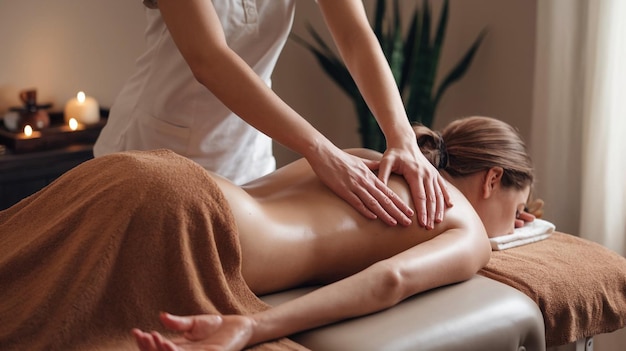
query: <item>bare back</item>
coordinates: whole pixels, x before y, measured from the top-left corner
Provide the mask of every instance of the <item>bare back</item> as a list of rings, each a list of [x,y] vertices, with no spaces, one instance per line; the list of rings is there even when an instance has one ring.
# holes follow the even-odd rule
[[[471,205],[457,189],[448,184],[455,205],[446,212],[443,222],[436,225],[433,230],[427,230],[414,223],[407,227],[400,226],[390,227],[380,221],[365,218],[320,182],[306,161],[301,159],[240,188],[221,178],[216,179],[230,205],[238,226],[243,256],[243,275],[250,288],[259,295],[303,285],[329,283],[353,274],[374,263],[393,256],[434,237],[447,230],[465,227],[469,230],[483,230],[480,220]],[[390,188],[407,203],[413,204],[406,184],[402,177],[392,176],[389,182]],[[359,156],[373,159],[381,157],[378,153],[367,150],[352,150]]]

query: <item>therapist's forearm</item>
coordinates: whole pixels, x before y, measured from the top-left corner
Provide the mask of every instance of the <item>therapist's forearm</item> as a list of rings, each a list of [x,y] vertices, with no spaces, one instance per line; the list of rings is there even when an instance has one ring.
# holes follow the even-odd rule
[[[397,141],[414,143],[414,136],[405,109],[398,91],[398,87],[392,77],[391,72],[384,58],[376,58],[378,50],[370,50],[363,53],[351,55],[362,57],[356,58],[346,59],[346,63],[365,100],[370,108],[386,138],[388,143],[392,143]]]
[[[217,62],[213,61],[210,68],[206,66],[196,73],[198,80],[203,84],[232,111],[253,126],[283,145],[305,156],[310,156],[333,146],[330,141],[272,91],[247,65],[244,61],[235,54],[227,52],[219,57]]]
[[[361,2],[356,0],[337,2],[333,0],[318,1],[318,2],[341,55],[367,104],[389,142],[414,142],[414,138],[398,88],[388,63],[370,26]]]
[[[245,61],[228,47],[220,21],[211,2],[200,0],[159,0],[160,12],[175,43],[197,80],[209,90],[232,111],[253,126],[285,146],[307,157],[332,152],[334,145],[276,95],[256,74]]]

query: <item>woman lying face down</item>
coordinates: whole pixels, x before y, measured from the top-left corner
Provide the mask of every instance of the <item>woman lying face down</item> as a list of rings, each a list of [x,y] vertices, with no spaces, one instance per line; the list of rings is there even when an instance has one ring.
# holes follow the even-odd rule
[[[479,215],[486,228],[489,238],[512,233],[514,228],[522,226],[524,222],[535,218],[524,211],[533,181],[533,167],[525,146],[516,130],[504,122],[486,117],[471,117],[451,122],[440,135],[424,127],[414,127],[423,151],[428,153],[428,157],[440,170],[447,180],[463,193]]]
[[[424,154],[436,166],[447,181],[454,206],[446,210],[443,221],[430,231],[416,225],[388,227],[380,222],[366,219],[335,195],[320,182],[305,160],[296,161],[264,177],[239,187],[217,176],[213,176],[229,204],[238,229],[242,255],[242,276],[254,294],[261,295],[305,285],[323,285],[318,289],[301,297],[264,311],[247,315],[203,315],[184,317],[161,314],[161,322],[169,329],[182,333],[182,337],[172,341],[155,332],[147,333],[136,329],[132,332],[141,350],[176,350],[204,346],[213,350],[235,350],[345,319],[375,312],[393,306],[409,296],[437,287],[469,279],[488,262],[491,253],[488,237],[511,233],[520,222],[533,180],[532,166],[524,144],[515,130],[504,122],[485,117],[470,117],[451,122],[440,135],[424,127],[415,127],[418,142]],[[389,187],[407,203],[413,203],[408,187],[401,177],[391,177]],[[359,149],[350,152],[363,158],[379,160],[382,156],[374,151]]]

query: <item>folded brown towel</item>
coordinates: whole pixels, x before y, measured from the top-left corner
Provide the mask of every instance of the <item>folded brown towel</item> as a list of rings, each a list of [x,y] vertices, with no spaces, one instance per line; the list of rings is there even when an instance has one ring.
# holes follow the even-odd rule
[[[493,251],[490,263],[478,273],[511,286],[523,292],[535,301],[543,313],[546,331],[546,342],[548,347],[566,344],[583,338],[614,331],[626,326],[626,259],[612,251],[598,244],[572,235],[555,232],[551,237],[542,241],[502,251]]]
[[[241,258],[235,223],[227,203],[219,189],[205,170],[187,159],[166,151],[149,152],[127,152],[94,159],[75,168],[41,191],[0,213],[0,350],[82,350],[132,348],[130,328],[164,331],[158,321],[158,312],[165,311],[182,315],[205,313],[247,313],[269,308],[248,289],[241,275]],[[305,348],[286,339],[257,346],[263,350],[301,350]]]

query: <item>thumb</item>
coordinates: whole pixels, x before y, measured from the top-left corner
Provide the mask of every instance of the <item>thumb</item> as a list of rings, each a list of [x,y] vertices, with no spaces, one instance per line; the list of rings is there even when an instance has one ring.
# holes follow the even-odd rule
[[[361,158],[360,159],[370,170],[374,171],[379,169],[381,161],[373,160]]]
[[[192,317],[177,316],[167,313],[163,312],[159,316],[162,324],[167,328],[176,331],[182,332],[187,331],[191,329],[193,325]]]
[[[219,328],[223,320],[221,316],[217,315],[180,316],[177,316],[166,313],[162,313],[160,317],[162,322],[168,329],[180,332],[184,332],[186,338],[190,340],[199,340],[207,338]]]
[[[392,164],[389,162],[381,162],[383,161],[379,162],[378,173],[378,178],[386,185],[392,171]]]

